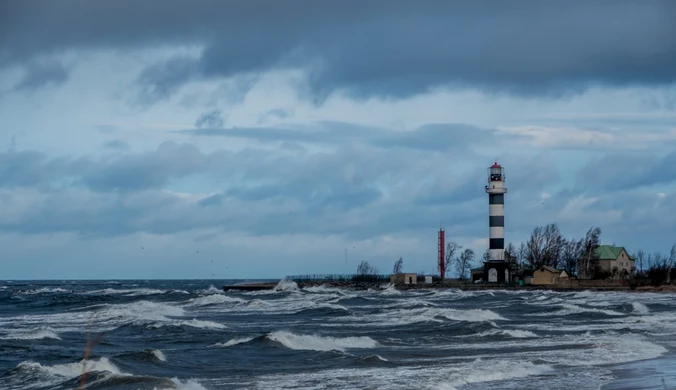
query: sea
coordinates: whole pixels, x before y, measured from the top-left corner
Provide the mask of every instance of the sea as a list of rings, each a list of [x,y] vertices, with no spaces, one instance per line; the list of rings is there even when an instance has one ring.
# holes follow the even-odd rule
[[[0,281],[0,389],[329,389],[656,389],[675,388],[676,306],[675,295],[657,293],[520,291],[433,289],[399,291],[390,286],[360,291],[323,286],[300,288],[293,282],[280,281],[274,290],[250,292],[224,292],[222,286],[242,281],[210,280],[128,281]]]

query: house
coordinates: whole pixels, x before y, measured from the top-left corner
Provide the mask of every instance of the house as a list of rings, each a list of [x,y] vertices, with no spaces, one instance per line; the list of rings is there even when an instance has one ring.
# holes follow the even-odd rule
[[[597,248],[596,253],[598,258],[597,265],[600,270],[613,274],[616,267],[617,277],[623,277],[632,273],[635,268],[635,259],[627,253],[624,247],[618,247],[610,245],[602,245]]]
[[[553,267],[547,266],[543,266],[533,272],[533,279],[532,284],[537,285],[550,285],[554,284],[559,277],[564,273],[565,277],[569,277],[565,271],[559,270]]]
[[[390,281],[391,283],[400,284],[417,284],[417,274],[415,273],[400,273],[398,274],[391,274],[390,277]]]

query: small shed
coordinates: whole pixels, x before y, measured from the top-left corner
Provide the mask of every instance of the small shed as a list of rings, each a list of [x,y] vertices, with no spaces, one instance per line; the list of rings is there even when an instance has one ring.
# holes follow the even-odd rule
[[[484,279],[484,267],[479,267],[477,268],[472,268],[471,271],[471,281],[474,282],[475,282],[480,279]]]
[[[433,282],[433,277],[431,276],[425,276],[425,284],[432,284]]]
[[[417,284],[417,274],[415,273],[400,273],[398,274],[391,274],[390,277],[390,281],[391,283],[400,284]]]
[[[562,271],[550,266],[542,266],[533,272],[533,284],[538,285],[550,285],[555,283],[562,273]]]

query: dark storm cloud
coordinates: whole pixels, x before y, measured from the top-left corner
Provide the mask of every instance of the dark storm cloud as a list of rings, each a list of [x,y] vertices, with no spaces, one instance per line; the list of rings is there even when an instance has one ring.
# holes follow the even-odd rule
[[[325,96],[337,89],[343,89],[356,96],[384,95],[405,97],[446,83],[524,94],[560,94],[582,90],[594,83],[617,85],[673,83],[676,79],[676,3],[668,0],[614,1],[609,0],[554,2],[527,0],[509,2],[483,1],[463,2],[427,1],[422,4],[408,1],[336,1],[319,3],[308,0],[281,2],[266,0],[232,1],[166,1],[140,4],[134,1],[94,2],[72,0],[56,2],[4,1],[0,15],[0,61],[24,62],[38,54],[54,54],[66,49],[133,49],[165,45],[196,44],[205,47],[199,58],[177,57],[151,67],[141,75],[142,96],[151,102],[170,94],[190,79],[251,74],[272,69],[299,68],[307,70],[310,89],[317,96]]]

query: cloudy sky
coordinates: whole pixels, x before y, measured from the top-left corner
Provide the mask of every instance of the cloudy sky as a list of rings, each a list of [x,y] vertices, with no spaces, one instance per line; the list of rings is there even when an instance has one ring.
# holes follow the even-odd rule
[[[555,222],[568,237],[581,237],[590,226],[601,226],[605,243],[665,252],[676,240],[676,66],[676,3],[672,1],[423,1],[173,1],[8,1],[0,5],[0,279],[81,278],[276,278],[289,274],[354,272],[359,261],[367,260],[386,273],[400,255],[407,271],[435,272],[436,231],[442,223],[449,238],[480,253],[487,247],[488,201],[484,189],[487,167],[496,160],[507,168],[506,241],[519,244],[535,226]]]

